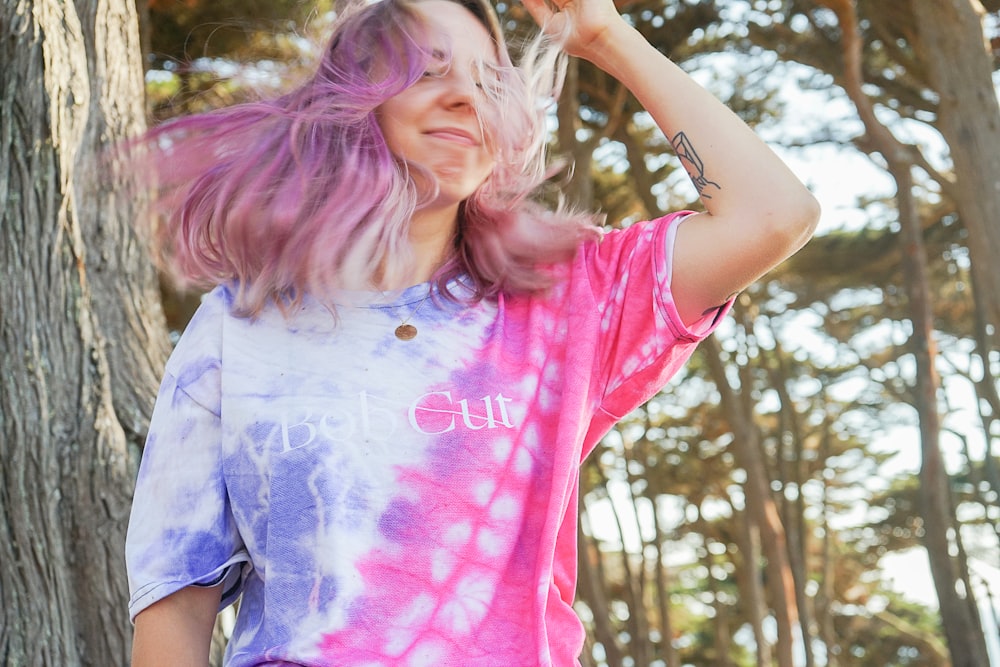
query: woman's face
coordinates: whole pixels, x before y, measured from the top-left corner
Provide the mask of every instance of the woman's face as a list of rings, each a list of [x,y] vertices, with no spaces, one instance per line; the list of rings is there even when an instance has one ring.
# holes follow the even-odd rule
[[[382,104],[378,111],[378,121],[390,150],[399,158],[423,167],[436,177],[439,191],[435,204],[444,207],[456,205],[471,195],[485,180],[493,168],[494,160],[483,134],[475,107],[481,94],[478,80],[481,62],[491,67],[498,64],[495,44],[486,28],[469,10],[450,0],[424,0],[414,5],[429,26],[430,50],[439,56],[432,60],[423,76],[413,85]]]

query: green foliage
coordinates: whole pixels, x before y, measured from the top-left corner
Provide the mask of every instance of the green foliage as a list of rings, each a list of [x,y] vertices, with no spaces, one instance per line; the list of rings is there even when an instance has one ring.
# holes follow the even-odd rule
[[[260,96],[277,94],[305,76],[331,16],[331,3],[321,2],[255,0],[241,3],[200,0],[158,0],[150,3],[148,16],[147,103],[154,121],[189,113],[206,111]]]
[[[239,61],[284,58],[288,53],[279,45],[261,37],[266,35],[297,34],[316,14],[331,10],[329,3],[297,0],[149,0],[150,46],[148,61],[153,69],[163,69],[166,63],[186,64],[201,58],[222,58]]]

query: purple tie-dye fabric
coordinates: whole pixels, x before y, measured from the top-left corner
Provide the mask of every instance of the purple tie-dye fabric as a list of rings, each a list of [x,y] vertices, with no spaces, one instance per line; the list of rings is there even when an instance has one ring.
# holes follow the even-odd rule
[[[207,297],[169,360],[139,474],[127,545],[132,615],[186,585],[223,583],[225,605],[242,593],[236,627],[225,658],[228,666],[280,665],[504,667],[577,664],[584,632],[571,606],[575,585],[578,464],[612,425],[662,387],[719,319],[710,317],[692,330],[681,325],[668,286],[676,215],[609,234],[600,244],[587,244],[545,297],[510,297],[469,306],[428,298],[428,285],[410,288],[393,305],[338,308],[338,319],[311,301],[287,319],[274,308],[252,321],[231,316],[229,291],[219,287]],[[420,333],[413,341],[397,341],[393,328],[410,314]]]

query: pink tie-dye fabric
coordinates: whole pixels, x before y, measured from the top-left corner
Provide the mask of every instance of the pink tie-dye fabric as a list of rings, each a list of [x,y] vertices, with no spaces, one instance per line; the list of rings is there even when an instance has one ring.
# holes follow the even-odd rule
[[[428,297],[429,285],[407,289],[393,304],[339,307],[337,318],[311,301],[287,319],[274,308],[253,321],[230,315],[230,293],[222,287],[207,296],[168,364],[139,475],[127,547],[132,615],[186,585],[223,583],[225,605],[243,593],[226,665],[446,666],[575,666],[584,634],[571,605],[575,588],[577,479],[580,462],[614,423],[661,388],[718,320],[719,312],[691,330],[680,322],[668,288],[676,215],[608,234],[600,244],[586,244],[573,264],[559,268],[560,284],[544,297],[507,297],[471,306]],[[420,332],[413,341],[398,341],[392,330],[409,316]]]

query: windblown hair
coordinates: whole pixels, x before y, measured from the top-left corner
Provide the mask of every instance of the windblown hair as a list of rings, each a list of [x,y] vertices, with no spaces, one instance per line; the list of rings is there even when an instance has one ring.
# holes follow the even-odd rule
[[[419,80],[431,61],[427,27],[413,7],[418,0],[380,0],[343,13],[314,75],[296,90],[277,99],[252,102],[182,118],[153,129],[141,139],[156,184],[161,213],[155,232],[156,252],[167,273],[183,286],[235,285],[237,310],[252,317],[271,300],[284,308],[310,294],[333,308],[333,290],[370,288],[374,279],[395,283],[411,275],[414,258],[407,237],[410,216],[434,193],[421,192],[412,176],[427,172],[417,165],[404,162],[390,152],[377,121],[378,106]],[[600,234],[593,217],[558,206],[549,210],[533,198],[549,173],[545,157],[546,110],[541,101],[555,97],[566,58],[541,35],[529,45],[519,67],[512,64],[496,18],[486,0],[456,0],[478,18],[494,36],[500,66],[482,65],[483,94],[475,107],[496,166],[483,184],[461,205],[454,253],[433,277],[445,295],[449,280],[467,273],[476,299],[491,298],[502,292],[540,291],[551,285],[550,265],[571,258],[582,241]]]

